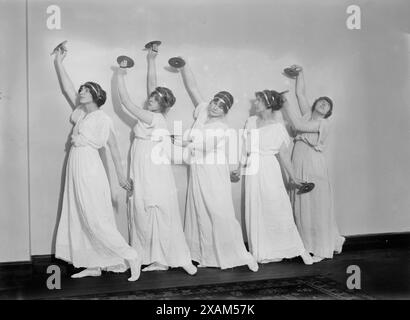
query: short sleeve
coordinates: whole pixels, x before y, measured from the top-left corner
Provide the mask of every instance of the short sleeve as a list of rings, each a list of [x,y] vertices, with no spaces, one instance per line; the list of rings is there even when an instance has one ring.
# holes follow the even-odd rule
[[[281,143],[285,143],[286,147],[289,147],[290,143],[290,137],[285,127],[282,123],[279,123],[278,125],[279,129],[278,131],[279,137],[281,140],[280,146],[281,145],[283,144]]]
[[[196,107],[193,113],[193,118],[197,121],[203,122],[206,120],[207,114],[207,109],[208,103],[206,102],[200,102]]]
[[[99,145],[104,148],[107,144],[110,134],[111,133],[116,134],[115,132],[114,125],[112,119],[107,116],[102,120],[98,130],[97,131],[96,139],[97,145]]]

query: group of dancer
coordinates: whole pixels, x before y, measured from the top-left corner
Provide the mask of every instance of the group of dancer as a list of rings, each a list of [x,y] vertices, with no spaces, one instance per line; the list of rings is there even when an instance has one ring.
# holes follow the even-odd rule
[[[145,107],[137,105],[130,99],[125,83],[126,69],[119,68],[116,72],[120,102],[137,121],[133,129],[134,137],[131,148],[130,173],[128,178],[121,158],[112,121],[100,108],[106,101],[106,92],[96,82],[85,82],[77,92],[65,69],[63,61],[67,54],[66,48],[59,48],[55,53],[55,66],[62,91],[73,110],[71,117],[73,128],[71,138],[72,142],[67,165],[63,203],[56,241],[56,257],[84,269],[71,277],[100,276],[102,270],[121,272],[131,269],[130,281],[138,280],[142,264],[146,266],[142,271],[164,270],[181,267],[190,275],[196,274],[198,267],[214,267],[224,269],[245,265],[256,273],[259,263],[277,262],[285,258],[301,256],[305,264],[312,264],[341,252],[344,238],[339,235],[333,210],[332,193],[323,150],[330,127],[329,117],[333,108],[332,100],[321,96],[311,106],[306,98],[303,70],[300,66],[293,66],[299,72],[295,84],[299,110],[288,102],[284,94],[271,90],[256,92],[256,115],[248,118],[242,139],[243,151],[238,168],[231,172],[227,161],[210,162],[190,160],[184,226],[182,222],[174,177],[171,163],[156,163],[151,157],[153,150],[160,144],[166,154],[173,142],[188,150],[193,159],[203,157],[215,158],[224,156],[227,141],[225,136],[206,137],[212,132],[229,130],[225,118],[234,102],[233,96],[227,91],[219,91],[209,102],[203,98],[188,63],[179,69],[194,108],[192,131],[203,132],[202,139],[192,134],[178,142],[168,134],[159,136],[157,132],[168,132],[166,115],[177,99],[169,88],[157,86],[156,62],[157,50],[148,49],[147,100]],[[120,186],[130,194],[131,223],[130,246],[116,227],[109,182],[99,152],[104,147],[110,150]],[[242,175],[245,180],[245,220],[249,252],[245,246],[240,223],[236,219],[232,197],[231,178],[236,177],[238,181]],[[289,135],[280,119],[282,110],[286,113],[296,134],[294,146],[291,153]],[[315,188],[311,192],[300,194],[295,187],[305,181],[315,182]],[[289,198],[280,168],[285,170],[291,187]],[[258,161],[258,170],[250,175],[245,173],[254,161]],[[257,144],[251,143],[251,133],[257,131],[259,137]]]

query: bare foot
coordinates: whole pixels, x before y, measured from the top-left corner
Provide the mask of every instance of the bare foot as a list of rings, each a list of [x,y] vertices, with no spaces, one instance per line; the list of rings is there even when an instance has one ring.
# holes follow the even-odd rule
[[[303,260],[303,262],[307,265],[311,265],[313,264],[313,260],[309,253],[307,251],[303,251],[305,252],[301,254],[301,256]]]
[[[313,263],[316,263],[321,261],[325,258],[319,256],[315,256],[315,254],[312,258]]]
[[[92,277],[96,277],[101,276],[101,269],[99,268],[88,268],[80,272],[76,273],[71,276],[71,278],[75,278]]]
[[[191,264],[184,266],[183,267],[184,270],[190,275],[195,275],[197,273],[197,269],[191,262]]]
[[[153,271],[164,271],[168,270],[168,266],[163,265],[156,262],[155,262],[141,270],[144,272]]]
[[[280,262],[284,260],[281,258],[277,258],[275,259],[266,259],[259,262],[262,263],[267,263]]]
[[[137,259],[131,260],[128,261],[130,266],[131,272],[131,277],[127,279],[129,280],[127,281],[135,281],[139,279],[141,270],[141,261],[138,257]]]
[[[252,261],[248,263],[248,267],[251,271],[256,272],[258,271],[259,267],[258,263],[257,262],[253,257],[252,260]]]

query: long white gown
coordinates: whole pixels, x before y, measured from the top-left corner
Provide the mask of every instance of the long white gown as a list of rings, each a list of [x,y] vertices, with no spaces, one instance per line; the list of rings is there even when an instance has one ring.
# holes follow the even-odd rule
[[[333,202],[333,193],[326,160],[324,153],[327,143],[327,137],[331,127],[331,123],[330,119],[322,119],[320,122],[319,132],[313,133],[309,133],[297,132],[295,139],[292,156],[292,163],[294,167],[296,177],[303,180],[315,183],[315,187],[311,192],[304,194],[298,194],[294,191],[290,192],[290,197],[297,226],[307,250],[317,256],[324,258],[332,258],[334,253],[341,253],[345,238],[339,234]],[[307,113],[304,117],[305,121],[310,121],[311,113]]]
[[[290,199],[285,188],[279,163],[276,157],[282,144],[289,145],[290,140],[284,125],[278,122],[258,128],[256,124],[257,116],[248,118],[244,136],[248,150],[247,168],[253,167],[253,172],[245,176],[245,209],[246,225],[249,247],[252,254],[261,264],[285,258],[290,258],[301,255],[305,250],[304,246],[294,221]],[[251,134],[257,134],[259,139],[252,139]]]
[[[121,272],[127,269],[124,259],[134,259],[138,256],[136,251],[129,246],[117,229],[112,205],[110,188],[107,176],[101,159],[98,150],[106,145],[110,133],[113,128],[111,119],[101,109],[87,114],[79,107],[71,114],[71,120],[74,124],[72,136],[72,144],[67,165],[62,210],[56,240],[56,257],[71,263],[76,267],[98,267],[113,271]]]
[[[165,266],[180,267],[188,265],[192,263],[188,246],[183,232],[181,215],[178,202],[177,191],[171,165],[169,161],[170,155],[171,141],[164,116],[158,113],[153,113],[153,122],[149,125],[139,120],[134,129],[135,138],[132,145],[130,175],[134,182],[134,190],[131,204],[131,209],[133,221],[132,226],[132,245],[142,256],[143,264],[159,263]]]
[[[207,103],[200,103],[194,111],[195,122],[191,131],[194,141],[188,148],[191,150],[190,173],[188,185],[185,224],[184,229],[191,252],[192,259],[207,267],[218,267],[222,269],[249,264],[253,259],[244,244],[241,227],[235,216],[232,196],[229,167],[225,158],[225,137],[219,134],[225,132],[228,128],[226,124],[220,121],[209,124],[205,124],[207,117]],[[214,163],[218,157],[220,163]],[[198,134],[194,135],[194,129]],[[200,139],[202,133],[204,138]]]

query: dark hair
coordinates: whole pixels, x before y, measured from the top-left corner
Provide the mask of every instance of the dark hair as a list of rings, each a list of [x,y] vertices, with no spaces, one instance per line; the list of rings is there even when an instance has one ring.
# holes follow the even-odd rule
[[[216,99],[223,102],[223,109],[226,115],[234,103],[234,99],[233,97],[229,92],[225,91],[221,91],[214,95],[213,101],[214,100]]]
[[[79,93],[82,89],[84,87],[88,88],[92,96],[93,100],[97,105],[99,107],[101,107],[106,101],[106,92],[102,89],[100,85],[94,82],[89,81],[79,87]]]
[[[324,96],[317,98],[314,102],[312,108],[312,113],[315,110],[316,106],[316,105],[319,101],[324,100],[329,103],[330,108],[326,115],[325,114],[324,118],[328,118],[332,114],[333,106],[333,102],[330,98],[326,96]]]
[[[280,110],[282,108],[284,101],[282,94],[276,91],[272,90],[264,90],[255,93],[255,96],[260,98],[268,109],[272,109],[272,113],[274,111]]]
[[[155,96],[155,98],[159,103],[162,112],[163,112],[174,105],[176,101],[176,99],[172,91],[169,89],[165,87],[158,87],[150,94],[150,98],[151,97]]]

